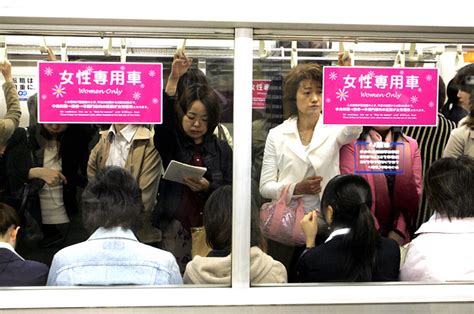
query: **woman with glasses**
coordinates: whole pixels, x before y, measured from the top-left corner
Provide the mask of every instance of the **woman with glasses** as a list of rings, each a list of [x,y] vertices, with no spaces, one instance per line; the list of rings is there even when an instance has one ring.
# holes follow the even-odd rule
[[[226,141],[218,139],[213,133],[219,121],[220,112],[219,99],[213,88],[206,84],[193,84],[185,87],[183,92],[178,99],[173,97],[178,80],[187,70],[193,61],[182,54],[175,56],[164,95],[163,106],[163,123],[155,126],[154,144],[163,160],[163,165],[166,170],[171,160],[195,166],[205,167],[206,171],[203,177],[186,177],[182,183],[162,179],[160,183],[158,202],[155,218],[155,224],[159,226],[163,233],[163,248],[172,252],[176,257],[182,273],[187,263],[191,260],[191,228],[203,226],[202,215],[205,202],[211,193],[220,186],[232,183],[232,150]]]

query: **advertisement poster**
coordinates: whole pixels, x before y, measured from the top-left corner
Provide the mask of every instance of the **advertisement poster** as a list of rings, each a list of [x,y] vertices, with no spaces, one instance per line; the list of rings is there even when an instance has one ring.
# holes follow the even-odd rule
[[[252,85],[252,108],[255,109],[264,109],[265,107],[265,101],[267,93],[271,80],[253,80]]]
[[[324,70],[323,87],[323,124],[354,125],[360,125],[373,126],[377,125],[398,126],[433,126],[437,125],[438,71],[434,68],[405,68],[371,67],[347,67],[325,66]]]
[[[38,117],[40,123],[91,123],[102,124],[115,123],[138,124],[160,124],[162,117],[162,63],[104,63],[82,62],[38,62],[39,77],[38,100]]]

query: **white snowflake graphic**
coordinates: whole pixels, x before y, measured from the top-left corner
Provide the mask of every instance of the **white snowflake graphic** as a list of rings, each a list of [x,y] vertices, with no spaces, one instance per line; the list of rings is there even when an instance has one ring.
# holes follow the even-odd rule
[[[122,65],[120,68],[120,70],[124,71],[126,69],[125,66]]]
[[[399,72],[402,76],[404,74],[404,70],[402,70]]]
[[[325,102],[326,100],[326,103],[331,103],[331,98],[326,98]]]
[[[415,95],[410,97],[410,101],[413,103],[417,103],[418,99],[419,98]]]
[[[154,70],[150,70],[148,73],[149,76],[151,77],[155,77],[156,76],[156,72]]]
[[[154,104],[158,104],[159,102],[158,97],[157,99],[156,97],[152,99],[152,103]]]
[[[44,69],[44,74],[47,76],[51,76],[54,72],[52,68],[50,67],[48,67]]]
[[[88,66],[87,68],[86,66],[86,71],[90,73],[92,73],[94,69],[93,68],[92,66]]]
[[[57,85],[56,84],[54,88],[52,88],[53,92],[53,96],[54,94],[57,98],[62,97],[66,94],[65,90],[67,89],[60,84],[59,86]]]
[[[41,97],[42,100],[46,100],[47,99],[47,95],[46,94],[42,94]]]
[[[430,101],[428,104],[429,107],[432,108],[435,106],[434,102]]]
[[[373,71],[369,71],[368,73],[369,77],[374,77],[375,76],[375,72]]]
[[[430,82],[430,80],[431,82],[433,78],[432,75],[430,75],[430,74],[426,76],[426,81]]]
[[[332,80],[336,80],[337,78],[337,73],[336,72],[332,72],[329,74],[329,78]]]
[[[421,93],[422,92],[422,88],[420,86],[417,90],[419,90],[417,91]]]
[[[139,92],[134,92],[132,96],[133,99],[135,100],[139,100],[141,97],[141,93]]]
[[[336,93],[336,98],[340,100],[341,101],[345,101],[348,97],[348,92],[344,89],[339,89]]]
[[[140,86],[142,89],[145,88],[145,84],[142,83]]]

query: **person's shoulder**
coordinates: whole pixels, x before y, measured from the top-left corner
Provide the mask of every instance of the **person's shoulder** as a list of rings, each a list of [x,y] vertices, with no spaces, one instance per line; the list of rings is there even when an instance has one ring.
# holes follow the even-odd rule
[[[48,273],[49,271],[49,267],[45,264],[37,261],[31,260],[25,260],[24,262],[26,267],[39,273]]]
[[[135,247],[136,251],[136,253],[142,255],[142,257],[147,258],[151,258],[149,259],[155,261],[160,264],[165,263],[171,261],[175,261],[175,258],[172,253],[149,245],[138,242]]]

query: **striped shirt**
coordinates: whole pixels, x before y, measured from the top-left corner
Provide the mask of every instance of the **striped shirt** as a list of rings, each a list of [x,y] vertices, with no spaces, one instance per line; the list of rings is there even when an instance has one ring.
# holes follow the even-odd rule
[[[449,138],[451,131],[457,126],[454,122],[449,120],[440,113],[438,113],[438,125],[434,127],[413,126],[403,127],[403,133],[413,138],[418,142],[422,163],[422,171],[423,177],[430,166],[434,161],[442,157],[443,152]],[[425,195],[423,194],[418,214],[412,230],[417,230],[421,224],[427,221],[432,214],[433,211],[427,208],[426,199]]]

